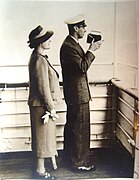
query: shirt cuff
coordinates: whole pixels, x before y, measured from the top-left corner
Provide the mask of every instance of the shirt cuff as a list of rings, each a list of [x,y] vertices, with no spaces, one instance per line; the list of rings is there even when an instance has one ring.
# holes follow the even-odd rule
[[[93,51],[89,50],[86,50],[92,53],[93,55]]]

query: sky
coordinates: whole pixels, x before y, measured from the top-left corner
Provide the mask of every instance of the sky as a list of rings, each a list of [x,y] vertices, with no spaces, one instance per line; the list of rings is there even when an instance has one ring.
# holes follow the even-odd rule
[[[31,1],[12,1],[14,0],[9,1],[5,0],[6,1],[0,1],[0,12],[1,10],[0,23],[1,30],[0,37],[1,41],[0,42],[1,56],[0,61],[0,65],[15,64],[27,64],[29,56],[31,51],[28,47],[27,43],[28,37],[29,32],[39,24],[49,29],[53,30],[55,34],[52,38],[52,48],[49,53],[53,53],[53,62],[58,63],[58,59],[59,48],[67,34],[68,33],[67,28],[64,22],[67,18],[80,14],[85,14],[88,21],[88,27],[93,28],[97,30],[101,29],[101,25],[103,21],[101,14],[99,18],[99,13],[94,12],[93,17],[92,16],[92,11],[95,7],[94,3],[89,2],[75,1],[66,2],[62,1]],[[98,11],[102,9],[101,5],[98,10]],[[95,18],[97,18],[97,22],[95,22]],[[104,15],[106,13],[104,8]],[[101,19],[101,22],[98,20]],[[109,6],[107,2],[107,6]],[[88,28],[88,32],[90,29]]]
[[[64,23],[65,20],[69,18],[81,14],[85,14],[86,22],[88,26],[86,35],[87,37],[87,33],[93,29],[96,30],[101,30],[105,33],[108,26],[112,26],[110,18],[108,14],[113,14],[111,7],[111,2],[105,3],[102,6],[102,2],[98,3],[98,1],[93,3],[88,1],[24,1],[20,0],[16,1],[12,0],[0,0],[0,49],[1,53],[0,60],[0,82],[25,81],[28,79],[27,65],[28,65],[29,58],[32,51],[28,46],[27,42],[30,31],[39,25],[42,25],[44,28],[53,30],[54,34],[51,39],[52,41],[50,50],[46,52],[52,64],[60,64],[59,57],[59,50],[62,43],[68,33],[67,27]],[[86,50],[89,46],[86,42],[86,37],[80,42]],[[12,65],[25,65],[26,67],[18,68],[20,67],[13,68]],[[11,76],[7,76],[7,72],[11,74]],[[105,18],[102,19],[102,12]],[[98,9],[96,11],[96,3]],[[9,66],[8,70],[5,66]],[[109,59],[111,57],[109,53]],[[93,11],[93,16],[91,15]],[[107,41],[109,38],[107,36]],[[105,23],[105,26],[102,25]]]
[[[85,16],[87,27],[87,31],[85,36],[80,42],[84,49],[86,51],[89,45],[86,42],[87,34],[92,30],[97,30],[101,31],[104,38],[104,43],[100,51],[96,52],[97,60],[93,63],[100,64],[112,64],[114,52],[113,53],[114,45],[114,18],[115,14],[114,5],[114,0],[87,0],[57,1],[46,1],[33,0],[35,1],[25,0],[27,1],[19,0],[0,0],[0,53],[1,51],[0,60],[0,82],[9,82],[16,81],[20,82],[25,81],[28,79],[27,65],[32,51],[28,46],[27,42],[30,31],[39,25],[42,25],[44,28],[53,30],[54,34],[51,39],[52,41],[50,50],[47,52],[50,61],[54,64],[60,65],[59,54],[59,50],[62,43],[68,33],[67,27],[64,23],[65,20],[69,18],[80,14],[84,14]],[[17,67],[14,69],[11,65],[22,66],[21,68]],[[127,1],[129,0],[122,0],[121,2]],[[5,66],[9,66],[8,70]],[[115,0],[119,2],[121,0]],[[6,74],[10,74],[10,76]]]

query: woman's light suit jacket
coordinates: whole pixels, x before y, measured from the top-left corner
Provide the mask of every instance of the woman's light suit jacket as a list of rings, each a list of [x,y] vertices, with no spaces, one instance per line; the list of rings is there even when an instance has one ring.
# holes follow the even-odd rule
[[[64,94],[66,103],[70,105],[75,104],[81,104],[89,102],[89,101],[91,98],[88,81],[87,76],[87,71],[95,58],[95,57],[92,52],[88,51],[85,53],[81,47],[71,36],[67,36],[62,45],[60,51],[60,57],[61,65],[62,69],[63,81]]]
[[[50,110],[54,109],[56,103],[60,101],[61,95],[60,89],[59,85],[58,74],[56,71],[49,62],[47,58],[49,57],[45,56],[44,56],[33,51],[29,63],[29,92],[28,105],[31,106],[45,106],[47,111],[52,111]]]

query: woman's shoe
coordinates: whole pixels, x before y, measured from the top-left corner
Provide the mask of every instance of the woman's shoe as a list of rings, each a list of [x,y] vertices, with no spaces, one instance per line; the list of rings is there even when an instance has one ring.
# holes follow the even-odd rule
[[[52,180],[56,180],[56,177],[52,176],[47,172],[46,171],[43,173],[41,173],[37,171],[33,174],[33,178],[38,179],[43,179]]]

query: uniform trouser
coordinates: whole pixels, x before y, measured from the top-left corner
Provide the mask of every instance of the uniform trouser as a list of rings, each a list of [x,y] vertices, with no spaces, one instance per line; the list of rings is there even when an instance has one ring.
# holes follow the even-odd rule
[[[84,104],[67,105],[67,121],[64,130],[64,150],[66,158],[71,162],[74,167],[82,166],[83,165],[87,165],[88,160],[89,156],[90,142],[90,117],[89,102]]]

